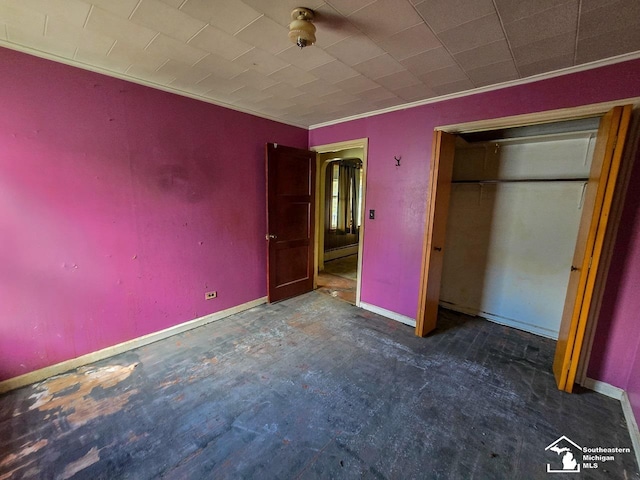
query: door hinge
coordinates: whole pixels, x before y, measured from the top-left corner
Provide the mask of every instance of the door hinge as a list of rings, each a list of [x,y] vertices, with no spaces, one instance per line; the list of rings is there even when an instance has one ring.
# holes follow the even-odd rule
[[[617,146],[618,140],[618,137],[617,134],[613,141],[613,149],[614,151]]]
[[[588,270],[590,270],[592,265],[593,259],[593,257],[590,257],[589,265],[588,266]]]

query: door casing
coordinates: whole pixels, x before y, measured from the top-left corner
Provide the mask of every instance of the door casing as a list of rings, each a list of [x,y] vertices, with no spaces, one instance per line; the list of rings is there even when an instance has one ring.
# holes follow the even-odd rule
[[[322,161],[319,154],[333,152],[355,148],[362,148],[363,153],[362,164],[362,197],[360,201],[362,202],[362,217],[360,220],[360,232],[359,236],[357,273],[355,306],[360,306],[360,302],[362,278],[362,266],[363,250],[365,230],[365,209],[366,201],[368,138],[361,138],[352,140],[310,147],[310,150],[316,152],[316,172],[322,172]],[[319,227],[322,223],[320,216],[321,212],[321,198],[323,190],[321,188],[322,175],[316,175],[316,186],[315,190],[316,194],[315,224],[317,225],[314,242],[314,288],[317,288],[317,279],[321,253],[320,248],[320,236],[324,233]]]

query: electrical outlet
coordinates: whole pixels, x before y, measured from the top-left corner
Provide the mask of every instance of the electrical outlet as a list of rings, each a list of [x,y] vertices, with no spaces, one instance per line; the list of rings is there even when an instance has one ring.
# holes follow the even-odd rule
[[[208,300],[213,299],[217,297],[217,291],[213,291],[209,292],[206,292],[205,295],[205,299]]]

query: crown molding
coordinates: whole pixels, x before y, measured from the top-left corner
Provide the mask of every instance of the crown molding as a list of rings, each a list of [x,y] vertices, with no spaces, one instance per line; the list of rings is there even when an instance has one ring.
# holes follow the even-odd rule
[[[473,95],[536,82],[557,77],[589,70],[633,60],[640,59],[640,51],[637,51],[621,55],[579,65],[532,76],[522,79],[514,80],[454,93],[385,108],[312,125],[307,128],[312,130],[346,122],[370,117],[392,112],[421,106]]]
[[[239,112],[251,115],[268,120],[308,130],[308,125],[288,121],[249,109],[230,104],[192,93],[169,86],[160,84],[130,76],[126,74],[91,65],[25,46],[0,39],[0,46],[13,50],[32,55],[41,58],[100,74],[170,93],[204,102]]]

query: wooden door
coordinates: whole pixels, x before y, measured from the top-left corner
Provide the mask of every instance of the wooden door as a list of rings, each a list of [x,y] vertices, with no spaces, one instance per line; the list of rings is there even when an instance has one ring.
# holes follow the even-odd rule
[[[430,169],[429,192],[427,207],[426,233],[423,248],[423,254],[420,293],[415,332],[418,336],[425,336],[436,327],[443,261],[445,237],[455,150],[455,136],[441,131],[434,131],[432,158]]]
[[[268,244],[267,263],[268,302],[273,302],[296,296],[313,290],[314,249],[315,191],[316,153],[275,144],[267,144],[266,152],[267,204],[267,240]]]
[[[574,384],[589,314],[609,216],[621,161],[623,149],[629,124],[632,106],[616,107],[605,114],[600,123],[594,152],[589,180],[586,189],[583,204],[583,210],[574,254],[554,361],[553,370],[559,390],[571,392]]]

